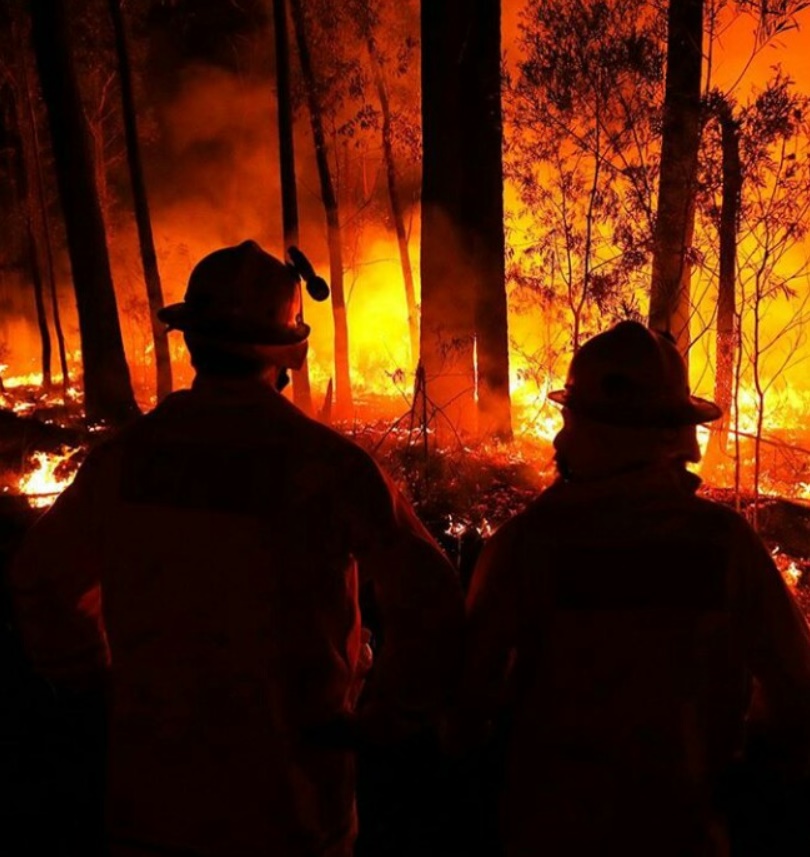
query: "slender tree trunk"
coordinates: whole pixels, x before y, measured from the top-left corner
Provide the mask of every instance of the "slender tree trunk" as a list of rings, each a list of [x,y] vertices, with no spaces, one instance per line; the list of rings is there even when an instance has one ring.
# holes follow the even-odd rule
[[[41,158],[38,122],[35,111],[31,76],[28,69],[28,59],[25,49],[20,42],[19,65],[23,86],[23,97],[25,102],[28,133],[30,141],[30,155],[32,167],[32,182],[36,192],[38,223],[48,285],[50,293],[52,315],[62,378],[63,397],[66,401],[70,380],[64,332],[62,328],[53,255],[52,238]],[[17,37],[13,34],[16,42]]]
[[[459,428],[507,437],[511,434],[508,380],[508,344],[504,271],[500,82],[500,5],[498,0],[451,0],[441,3],[422,0],[423,177],[421,274],[422,286],[421,360],[425,369],[426,388],[432,401],[450,413],[452,422]],[[477,379],[474,364],[473,343],[477,351]],[[477,380],[478,412],[473,404]]]
[[[164,306],[164,301],[152,229],[141,157],[130,62],[123,15],[119,0],[109,0],[108,5],[114,31],[126,144],[127,159],[133,196],[134,209],[150,314],[150,321],[156,368],[156,394],[159,402],[172,392],[172,369],[167,329],[157,317],[157,312]]]
[[[299,245],[299,222],[296,181],[292,104],[291,100],[290,69],[286,0],[273,0],[279,146],[282,202],[283,239],[285,248]],[[313,415],[313,407],[308,362],[306,357],[301,369],[292,371],[292,388],[293,400],[300,409],[309,415]],[[303,317],[303,299],[302,295],[302,321]]]
[[[672,333],[685,357],[689,350],[690,287],[691,269],[689,254],[693,237],[698,149],[701,130],[700,110],[703,21],[703,0],[669,0],[668,20],[667,66],[664,103],[658,212],[655,226],[650,306],[650,326]]]
[[[88,128],[82,109],[77,80],[69,52],[65,0],[31,0],[34,43],[44,98],[47,106],[58,181],[64,215],[78,311],[84,371],[84,396],[86,416],[90,420],[124,421],[138,412],[125,357],[102,217],[95,183]]]
[[[27,228],[27,241],[29,250],[30,268],[34,293],[37,321],[41,344],[42,388],[48,392],[52,387],[51,363],[52,355],[52,347],[45,303],[41,261],[40,244],[35,234],[33,207],[33,190],[27,186],[25,196]]]
[[[35,186],[35,172],[33,164],[33,142],[23,103],[25,99],[24,88],[19,80],[11,90],[10,113],[18,144],[10,152],[10,164],[12,184],[15,190],[15,196],[24,214],[25,230],[25,245],[34,296],[35,309],[41,347],[40,351],[41,363],[42,387],[50,391],[52,384],[51,367],[52,347],[45,302],[42,272],[43,258],[40,225]],[[12,24],[12,40],[16,33]]]
[[[335,412],[340,419],[352,415],[353,405],[349,366],[348,328],[343,281],[343,265],[338,203],[330,168],[322,114],[306,31],[306,23],[301,0],[290,0],[290,5],[310,118],[323,205],[325,210],[330,267],[330,281],[334,326],[335,391]]]
[[[714,398],[724,413],[711,432],[707,460],[711,463],[726,454],[729,425],[729,417],[732,401],[736,342],[735,319],[737,237],[742,179],[740,156],[739,123],[733,117],[730,105],[723,99],[718,117],[721,129],[722,167],[722,196],[719,235],[719,277],[716,334],[716,370]]]
[[[416,363],[419,352],[419,324],[413,272],[411,262],[408,241],[393,149],[393,140],[392,119],[389,98],[381,60],[374,36],[369,27],[366,37],[366,41],[382,115],[382,135],[383,157],[385,167],[389,200],[397,239],[405,293],[412,366]]]

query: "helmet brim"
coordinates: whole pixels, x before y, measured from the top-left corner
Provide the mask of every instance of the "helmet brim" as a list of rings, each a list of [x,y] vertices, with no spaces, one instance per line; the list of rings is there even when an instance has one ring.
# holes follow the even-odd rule
[[[645,402],[633,407],[625,404],[585,402],[578,400],[573,389],[562,389],[549,392],[548,398],[556,404],[566,407],[575,413],[594,421],[610,425],[627,427],[672,428],[711,422],[720,418],[723,414],[722,409],[714,402],[695,396],[689,396],[686,400],[674,403],[657,405]]]
[[[246,324],[242,322],[238,323],[209,318],[184,302],[164,306],[157,313],[157,318],[171,330],[199,333],[211,339],[234,343],[273,346],[295,345],[307,340],[311,331],[310,326],[302,322],[292,326],[268,323]]]

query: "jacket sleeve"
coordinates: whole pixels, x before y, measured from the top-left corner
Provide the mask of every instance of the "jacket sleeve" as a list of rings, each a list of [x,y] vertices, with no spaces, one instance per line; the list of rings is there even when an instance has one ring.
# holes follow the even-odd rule
[[[810,634],[806,620],[767,550],[756,534],[745,525],[738,548],[744,575],[744,601],[743,630],[749,666],[758,683],[764,705],[763,735],[771,749],[778,753],[783,750],[810,772]]]
[[[97,461],[91,456],[84,464],[74,482],[28,532],[10,570],[9,581],[16,622],[26,652],[35,670],[58,686],[75,691],[94,689],[100,684],[109,663],[109,653],[101,613],[99,545],[104,524],[100,520],[96,479]]]
[[[369,459],[361,466],[365,478],[356,479],[350,508],[353,552],[357,561],[360,583],[371,583],[380,613],[383,641],[370,681],[368,697],[401,717],[420,720],[438,713],[456,682],[460,661],[463,630],[463,597],[457,574],[401,494]]]
[[[478,743],[486,734],[493,719],[503,702],[507,679],[520,628],[519,609],[520,596],[518,554],[516,547],[518,525],[514,519],[502,527],[486,545],[475,567],[466,603],[467,623],[465,654],[457,707],[451,728],[450,741],[457,751]]]

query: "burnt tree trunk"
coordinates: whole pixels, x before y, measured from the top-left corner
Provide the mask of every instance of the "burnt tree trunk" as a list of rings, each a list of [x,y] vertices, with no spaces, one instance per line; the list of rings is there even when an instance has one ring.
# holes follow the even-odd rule
[[[508,376],[508,346],[504,264],[500,82],[500,3],[496,0],[452,1],[440,4],[422,0],[423,167],[421,356],[429,398],[448,414],[455,427],[507,437],[511,434]],[[473,350],[477,344],[478,370],[476,379]],[[473,403],[477,379],[478,415]]]
[[[474,431],[477,427],[475,399],[473,272],[469,263],[469,251],[462,227],[461,199],[463,192],[463,152],[461,96],[462,83],[457,67],[464,48],[463,24],[459,17],[461,0],[449,0],[443,3],[421,0],[423,165],[420,269],[421,274],[420,366],[423,373],[422,392],[441,416],[434,417],[437,436],[446,436],[448,427],[459,431]]]
[[[37,225],[36,230],[40,235],[44,264],[51,301],[51,307],[62,379],[63,396],[66,400],[70,382],[65,339],[61,319],[53,258],[52,237],[41,157],[39,130],[35,107],[35,97],[32,84],[32,77],[29,73],[28,66],[29,58],[15,27],[12,37],[19,46],[18,63],[22,80],[23,97],[27,122],[26,139],[30,146],[31,178],[36,193]]]
[[[658,206],[654,237],[653,262],[650,301],[650,327],[672,333],[684,357],[689,353],[690,289],[691,268],[689,256],[693,237],[698,152],[701,129],[701,87],[703,16],[703,0],[670,0],[668,14],[667,64],[663,117],[662,144]]]
[[[722,167],[722,193],[719,235],[719,276],[716,333],[716,370],[714,396],[717,403],[723,410],[723,417],[714,425],[710,441],[710,451],[719,455],[726,452],[729,424],[729,416],[733,395],[736,335],[736,273],[737,239],[742,181],[739,122],[734,118],[731,107],[724,98],[719,106],[718,119],[721,129]]]
[[[163,294],[152,229],[140,150],[131,68],[123,15],[119,0],[109,0],[108,7],[113,26],[121,96],[127,160],[133,197],[133,203],[150,315],[150,323],[155,355],[157,400],[161,401],[172,392],[172,370],[167,328],[158,319],[157,314],[164,304]]]
[[[343,281],[343,265],[338,203],[331,171],[316,80],[306,32],[306,22],[301,0],[290,0],[290,6],[312,130],[321,194],[325,212],[330,266],[330,281],[334,326],[335,398],[335,412],[340,419],[351,415],[353,405],[349,366],[348,326]]]
[[[84,396],[86,416],[90,420],[124,421],[138,412],[124,350],[104,228],[95,182],[88,130],[82,109],[77,80],[69,52],[65,0],[31,0],[33,39],[44,99],[47,107],[59,189],[64,215],[78,311],[84,373]]]
[[[473,248],[473,260],[478,273],[475,321],[476,325],[479,433],[509,440],[512,435],[509,378],[508,326],[505,275],[505,256],[502,153],[503,139],[501,93],[501,0],[477,0],[469,13],[470,29],[461,71],[462,79],[466,78],[465,130],[469,144],[467,148],[465,195],[466,226]]]
[[[52,348],[44,294],[42,233],[36,191],[36,173],[33,161],[34,147],[28,115],[23,103],[26,98],[24,80],[18,80],[12,90],[11,111],[16,132],[17,156],[12,158],[12,167],[18,200],[24,214],[26,248],[33,291],[38,331],[40,336],[42,385],[45,390],[50,390],[52,386],[51,364]],[[11,36],[16,45],[16,27],[12,24]],[[16,59],[18,66],[23,58],[18,50]]]
[[[37,321],[41,344],[41,354],[42,386],[44,390],[50,391],[52,387],[51,363],[52,355],[52,346],[46,310],[42,272],[42,256],[40,248],[41,244],[36,235],[35,219],[34,214],[33,190],[28,184],[28,175],[26,178],[25,203],[26,208],[27,234],[30,264],[35,301]]]
[[[404,285],[412,366],[417,362],[419,351],[419,324],[413,272],[408,244],[408,237],[400,193],[393,147],[392,117],[386,82],[382,64],[376,41],[369,26],[366,33],[366,41],[382,116],[382,126],[381,133],[388,194],[397,240]]]
[[[292,103],[291,98],[289,48],[286,6],[286,0],[273,0],[274,27],[280,172],[282,203],[283,240],[285,249],[291,245],[297,246],[299,242],[299,220],[296,182]],[[300,409],[309,415],[313,415],[313,408],[308,363],[306,357],[301,369],[292,371],[292,386],[293,400]]]

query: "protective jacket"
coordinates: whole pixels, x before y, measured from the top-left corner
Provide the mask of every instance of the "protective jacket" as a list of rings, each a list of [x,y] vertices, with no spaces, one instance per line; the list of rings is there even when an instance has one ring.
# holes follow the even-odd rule
[[[469,640],[462,694],[467,717],[484,722],[503,705],[513,718],[502,810],[503,833],[509,857],[536,855],[725,855],[728,841],[719,807],[724,780],[743,748],[753,678],[761,688],[773,748],[781,741],[788,760],[806,763],[810,725],[810,638],[805,622],[765,547],[741,517],[725,507],[694,496],[699,480],[682,471],[664,467],[644,469],[588,483],[556,483],[493,537],[476,568],[468,600]]]
[[[113,855],[179,854],[206,857],[350,855],[355,832],[353,760],[350,752],[326,748],[311,738],[323,725],[349,712],[356,694],[356,669],[361,646],[358,588],[365,580],[373,584],[386,636],[370,688],[375,707],[400,719],[430,716],[440,703],[460,653],[463,601],[455,573],[400,495],[361,448],[305,416],[278,393],[257,382],[197,380],[191,390],[173,394],[152,412],[91,453],[74,482],[30,532],[10,577],[23,639],[37,669],[57,684],[78,689],[109,680],[108,828]]]

